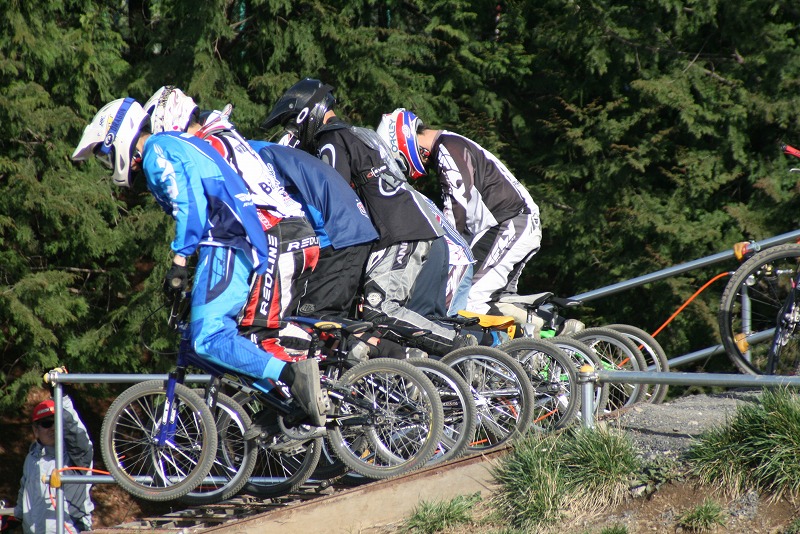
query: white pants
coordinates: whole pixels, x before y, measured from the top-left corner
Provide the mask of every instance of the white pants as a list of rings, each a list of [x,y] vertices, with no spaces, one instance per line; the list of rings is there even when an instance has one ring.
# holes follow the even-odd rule
[[[487,313],[490,307],[489,303],[504,294],[517,293],[517,283],[522,270],[527,262],[540,249],[542,234],[538,214],[522,214],[506,221],[473,239],[471,246],[477,261],[468,300],[467,310],[477,313]]]

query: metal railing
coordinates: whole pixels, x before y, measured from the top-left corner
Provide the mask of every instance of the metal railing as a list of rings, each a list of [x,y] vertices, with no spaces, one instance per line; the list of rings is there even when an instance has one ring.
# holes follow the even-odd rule
[[[679,274],[735,258],[733,248],[719,253],[658,271],[625,281],[570,297],[577,300],[588,301],[607,296]],[[800,229],[759,241],[754,243],[763,249],[800,238]]]
[[[581,416],[583,427],[594,428],[594,391],[597,383],[653,384],[714,386],[723,387],[755,387],[759,388],[800,387],[800,376],[754,375],[710,373],[692,373],[596,370],[591,366],[587,365],[578,370],[578,379],[582,393]]]
[[[584,302],[601,298],[696,269],[705,267],[736,258],[732,249],[722,252],[635,278],[598,289],[576,295],[570,298]],[[670,367],[675,368],[716,354],[725,353],[724,347],[720,344],[697,351],[692,352],[669,360]],[[761,249],[800,239],[800,229],[759,241],[754,243]],[[771,339],[772,335],[772,330],[757,333],[747,337],[748,343],[753,344]]]

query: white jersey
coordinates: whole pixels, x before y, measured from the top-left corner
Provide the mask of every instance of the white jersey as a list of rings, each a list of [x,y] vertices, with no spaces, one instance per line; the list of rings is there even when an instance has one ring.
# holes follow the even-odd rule
[[[277,177],[275,167],[270,163],[266,162],[258,155],[227,119],[223,112],[214,111],[209,117],[196,135],[210,142],[223,156],[244,180],[251,194],[252,199],[255,205],[268,211],[279,218],[305,217],[301,204],[290,197]]]

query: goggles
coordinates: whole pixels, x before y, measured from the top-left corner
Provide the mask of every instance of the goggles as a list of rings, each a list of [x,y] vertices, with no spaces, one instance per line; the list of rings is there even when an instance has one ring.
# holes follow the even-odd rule
[[[112,145],[108,151],[102,150],[103,146],[102,144],[98,144],[95,148],[93,152],[95,156],[97,161],[105,168],[113,172],[114,168],[115,149]]]
[[[43,420],[38,421],[35,423],[38,427],[43,428],[51,428],[54,424],[54,420],[52,419],[45,419]]]

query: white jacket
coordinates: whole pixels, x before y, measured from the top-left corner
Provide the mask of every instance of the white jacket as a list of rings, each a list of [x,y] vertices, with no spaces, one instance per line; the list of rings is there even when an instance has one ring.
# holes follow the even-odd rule
[[[51,492],[55,503],[56,499],[56,491],[41,481],[43,477],[49,481],[50,474],[56,469],[55,447],[44,446],[38,440],[31,445],[28,455],[25,459],[19,493],[13,516],[21,519],[24,534],[56,534],[56,511],[50,499]],[[88,433],[73,406],[71,399],[65,395],[63,399],[63,419],[65,448],[64,466],[92,467],[93,445]],[[95,507],[90,497],[90,484],[63,484],[63,488],[67,507],[64,514],[66,524],[73,534],[85,530],[91,530],[91,513]],[[84,474],[88,472],[71,470],[62,472],[68,474]]]

